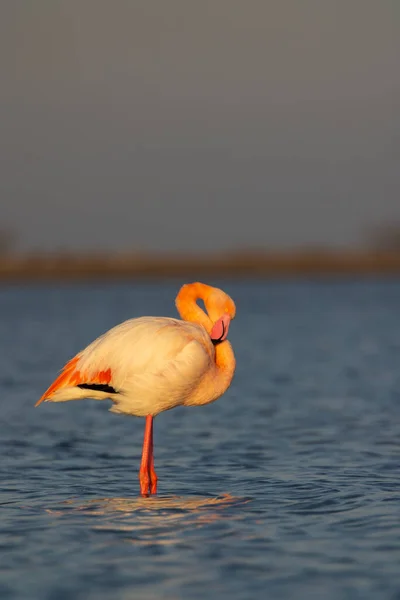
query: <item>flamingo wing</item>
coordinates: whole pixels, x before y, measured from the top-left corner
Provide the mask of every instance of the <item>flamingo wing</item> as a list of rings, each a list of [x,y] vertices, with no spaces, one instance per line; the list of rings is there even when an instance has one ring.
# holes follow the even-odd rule
[[[86,398],[102,399],[111,398],[114,404],[111,411],[143,416],[160,412],[182,403],[213,364],[214,350],[209,337],[203,327],[175,319],[151,317],[144,317],[125,321],[98,338],[85,349],[68,362],[58,377],[35,405],[47,400],[55,402]]]

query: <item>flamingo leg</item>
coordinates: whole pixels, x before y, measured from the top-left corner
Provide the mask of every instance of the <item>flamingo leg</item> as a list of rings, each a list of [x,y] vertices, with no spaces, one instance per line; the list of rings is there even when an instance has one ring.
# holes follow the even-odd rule
[[[145,497],[149,496],[152,493],[156,493],[157,485],[157,477],[154,469],[153,446],[153,417],[149,414],[146,418],[141,464],[139,473],[140,489],[141,495]]]
[[[153,422],[152,420],[151,435],[150,460],[149,468],[149,472],[151,487],[151,494],[156,494],[157,492],[157,477],[154,466],[153,440]]]

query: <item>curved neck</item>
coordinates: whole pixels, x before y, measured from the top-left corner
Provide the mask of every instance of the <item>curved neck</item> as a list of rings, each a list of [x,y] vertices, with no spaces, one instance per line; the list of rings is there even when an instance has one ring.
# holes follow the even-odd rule
[[[227,387],[229,386],[234,374],[236,366],[236,361],[231,343],[226,340],[215,347],[215,361],[220,370],[224,373],[224,377],[226,381]]]
[[[207,314],[197,305],[196,301],[200,299],[204,301],[207,311],[209,307],[208,300],[213,288],[201,283],[185,284],[181,289],[176,299],[176,307],[182,319],[191,322],[202,325],[210,335],[213,326],[213,322]],[[230,342],[225,341],[215,346],[215,362],[220,371],[223,376],[221,383],[225,389],[229,386],[235,370],[236,362],[233,350]]]
[[[184,285],[179,292],[175,302],[178,312],[183,320],[203,325],[207,332],[210,333],[213,325],[212,321],[206,313],[197,305],[197,300],[200,299],[206,304],[209,295],[212,288],[204,284],[198,283]]]

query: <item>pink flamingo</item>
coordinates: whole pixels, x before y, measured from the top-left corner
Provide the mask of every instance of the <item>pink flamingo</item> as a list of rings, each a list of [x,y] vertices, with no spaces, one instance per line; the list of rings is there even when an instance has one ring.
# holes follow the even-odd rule
[[[157,493],[157,477],[154,467],[153,444],[153,419],[160,413],[178,406],[196,406],[208,404],[218,399],[230,386],[235,370],[235,359],[231,344],[226,340],[230,322],[235,316],[236,308],[232,299],[221,290],[201,283],[183,285],[176,298],[176,306],[182,320],[163,317],[144,317],[128,320],[116,326],[98,338],[68,362],[59,376],[38,401],[35,407],[44,401],[59,402],[88,398],[102,400],[108,398],[112,400],[111,412],[137,416],[146,418],[141,464],[139,474],[141,496]],[[206,313],[196,304],[199,299],[203,300]]]

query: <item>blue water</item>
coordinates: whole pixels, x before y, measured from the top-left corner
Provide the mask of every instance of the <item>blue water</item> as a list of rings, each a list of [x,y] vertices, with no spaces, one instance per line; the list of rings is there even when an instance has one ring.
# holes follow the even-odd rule
[[[237,301],[238,315],[229,332],[238,360],[237,373],[229,392],[215,404],[199,408],[180,408],[160,415],[155,422],[155,455],[160,494],[154,499],[138,498],[138,475],[144,420],[110,414],[107,402],[88,401],[32,406],[67,359],[105,330],[126,318],[147,314],[175,316],[173,300],[180,283],[0,288],[1,423],[0,430],[0,600],[204,599],[386,599],[400,598],[400,282],[306,283],[234,283],[217,281]]]

